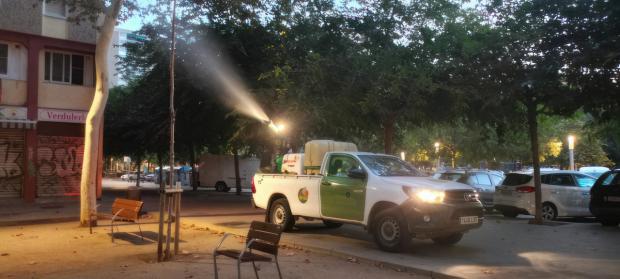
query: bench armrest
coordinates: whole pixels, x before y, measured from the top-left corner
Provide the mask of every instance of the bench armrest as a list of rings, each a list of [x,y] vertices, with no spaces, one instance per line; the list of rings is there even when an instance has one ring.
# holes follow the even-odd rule
[[[227,238],[233,234],[228,233],[225,233],[221,239],[219,243],[214,250],[214,255],[215,253],[221,246],[225,240]]]
[[[246,245],[244,249],[239,255],[238,260],[241,260],[246,252],[248,252],[249,249],[251,253],[251,251],[250,248],[252,244],[257,240],[255,239],[251,239]]]
[[[119,214],[125,209],[122,208],[114,214],[112,218],[112,221],[114,221],[118,215]]]

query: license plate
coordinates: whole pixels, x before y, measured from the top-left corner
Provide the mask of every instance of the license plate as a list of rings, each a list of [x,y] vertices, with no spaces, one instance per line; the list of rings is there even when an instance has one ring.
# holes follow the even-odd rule
[[[620,197],[616,196],[607,196],[606,199],[609,202],[620,202]]]
[[[477,224],[478,222],[478,216],[462,216],[464,217],[460,217],[460,224],[464,225],[471,224]]]

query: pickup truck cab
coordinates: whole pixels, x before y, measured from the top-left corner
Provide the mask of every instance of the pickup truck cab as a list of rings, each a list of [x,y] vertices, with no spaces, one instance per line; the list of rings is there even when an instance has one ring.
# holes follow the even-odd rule
[[[412,238],[431,239],[437,244],[451,245],[459,242],[465,232],[481,226],[483,219],[483,208],[475,191],[467,185],[455,182],[439,180],[424,176],[409,164],[394,156],[362,152],[327,152],[324,157],[319,175],[255,174],[252,183],[253,201],[256,207],[266,209],[266,221],[283,226],[283,230],[290,230],[299,218],[311,220],[320,219],[329,227],[338,227],[344,223],[361,225],[370,232],[381,249],[393,252],[397,252],[407,247]]]

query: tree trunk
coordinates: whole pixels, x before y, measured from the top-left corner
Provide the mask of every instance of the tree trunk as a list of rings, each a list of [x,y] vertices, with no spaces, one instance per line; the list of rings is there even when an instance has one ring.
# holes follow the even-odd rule
[[[95,52],[95,62],[96,82],[94,98],[89,110],[85,123],[84,153],[80,186],[80,224],[83,226],[96,225],[96,185],[98,150],[101,143],[99,139],[100,127],[108,96],[108,67],[107,62],[108,54],[111,44],[114,29],[123,0],[114,0],[105,16],[104,22],[100,29],[99,36]],[[92,224],[88,223],[92,215]]]
[[[395,120],[395,116],[391,115],[390,115],[383,121],[384,135],[384,153],[387,154],[392,154],[392,149],[393,141],[395,130],[394,131]]]
[[[142,161],[141,158],[138,158],[137,167],[136,185],[136,187],[140,187],[141,170],[141,165]]]
[[[163,159],[161,153],[157,152],[157,158],[159,166],[159,192],[160,194],[159,213],[158,240],[158,247],[157,251],[158,257],[158,262],[163,261],[163,244],[164,238],[163,234],[164,224],[164,218],[165,196],[165,184],[163,180]]]
[[[539,154],[539,150],[537,114],[537,103],[533,100],[529,100],[527,104],[527,120],[529,128],[529,133],[531,144],[531,153],[533,165],[533,172],[535,192],[535,218],[533,223],[538,224],[542,224],[542,198],[541,194],[542,190],[541,186],[540,169]]]
[[[241,193],[241,181],[239,169],[239,161],[238,150],[236,145],[233,145],[233,150],[234,154],[233,155],[234,159],[235,177],[236,191],[236,195],[240,195]]]
[[[195,191],[199,190],[198,189],[198,185],[196,177],[196,171],[195,164],[196,166],[195,152],[193,143],[191,143],[190,146],[190,159],[191,169],[192,173],[190,179],[191,180],[190,182],[192,186],[192,190]]]

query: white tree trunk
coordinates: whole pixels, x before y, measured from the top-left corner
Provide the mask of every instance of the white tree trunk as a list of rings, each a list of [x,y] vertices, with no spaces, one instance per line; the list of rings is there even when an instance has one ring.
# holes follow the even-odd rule
[[[107,11],[102,25],[99,31],[99,36],[96,47],[95,54],[96,81],[94,98],[88,113],[85,124],[84,152],[81,181],[80,200],[81,198],[80,219],[81,225],[88,226],[91,219],[96,221],[96,186],[98,157],[99,153],[100,135],[103,116],[108,97],[108,69],[107,60],[108,54],[111,44],[113,33],[122,4],[124,0],[113,0],[111,5]]]

